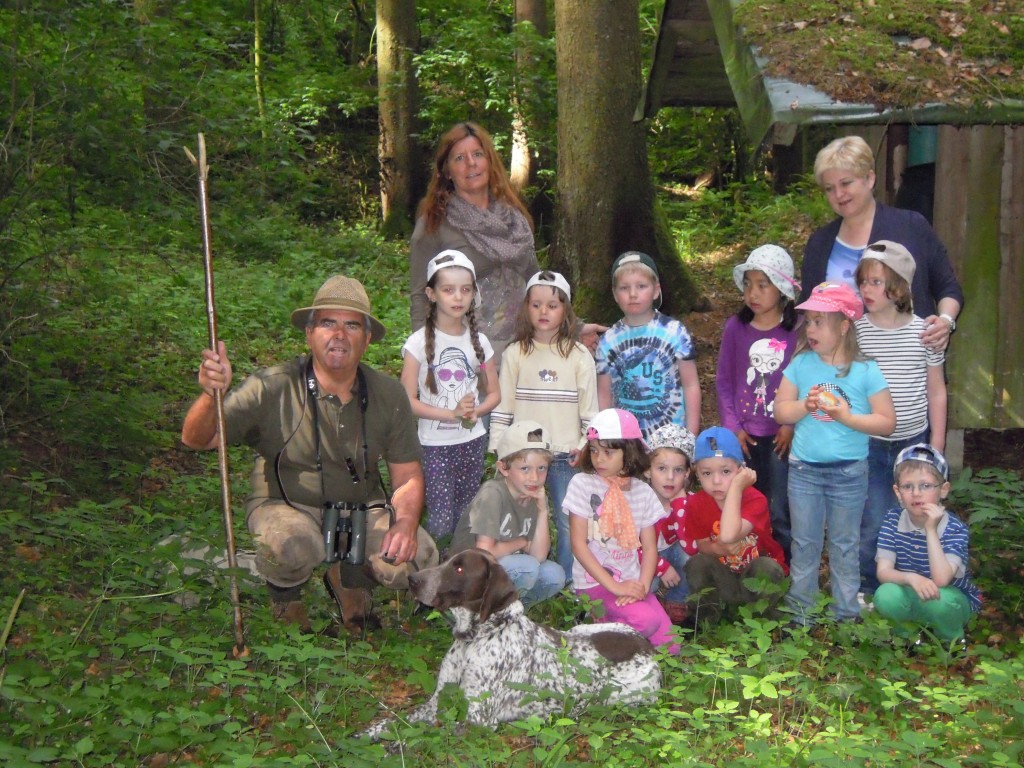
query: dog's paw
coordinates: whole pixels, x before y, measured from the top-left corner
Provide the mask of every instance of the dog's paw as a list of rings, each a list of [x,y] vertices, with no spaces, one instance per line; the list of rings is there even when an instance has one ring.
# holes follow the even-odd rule
[[[383,739],[388,731],[396,724],[393,718],[387,717],[363,730],[353,734],[353,738],[366,739],[373,741],[379,741]]]

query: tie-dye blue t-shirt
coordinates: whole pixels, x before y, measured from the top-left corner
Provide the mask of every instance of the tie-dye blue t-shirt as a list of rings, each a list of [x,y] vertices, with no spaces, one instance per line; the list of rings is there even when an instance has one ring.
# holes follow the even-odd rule
[[[610,375],[613,406],[630,412],[636,417],[645,438],[653,431],[664,424],[674,423],[685,427],[685,405],[682,386],[679,376],[679,361],[695,359],[695,348],[689,332],[681,322],[655,311],[653,318],[646,325],[630,326],[620,319],[602,337],[595,356],[597,375]]]

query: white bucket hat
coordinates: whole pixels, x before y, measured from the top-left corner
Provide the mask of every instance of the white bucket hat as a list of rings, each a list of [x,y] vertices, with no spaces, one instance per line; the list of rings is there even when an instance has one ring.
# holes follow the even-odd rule
[[[772,244],[767,244],[754,249],[749,255],[745,262],[734,267],[733,274],[734,282],[739,290],[743,292],[743,279],[746,272],[752,270],[762,271],[782,294],[794,301],[801,286],[794,277],[794,265],[792,259],[786,250],[779,246]]]

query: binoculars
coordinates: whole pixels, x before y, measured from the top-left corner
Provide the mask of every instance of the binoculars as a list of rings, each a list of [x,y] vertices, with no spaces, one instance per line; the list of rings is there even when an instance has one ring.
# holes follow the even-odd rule
[[[353,504],[342,502],[325,502],[323,508],[322,529],[325,551],[325,562],[332,563],[338,561],[342,561],[355,565],[363,565],[366,555],[366,539],[368,508],[365,504]],[[347,516],[342,516],[342,512],[347,512]]]

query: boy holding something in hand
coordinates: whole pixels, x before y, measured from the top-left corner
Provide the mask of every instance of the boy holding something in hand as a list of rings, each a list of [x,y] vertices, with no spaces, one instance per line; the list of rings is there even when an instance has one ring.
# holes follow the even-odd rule
[[[969,531],[966,525],[946,510],[942,502],[949,493],[948,464],[940,452],[926,444],[916,444],[898,453],[894,466],[895,492],[901,506],[886,513],[879,533],[876,560],[876,571],[880,586],[875,593],[874,606],[880,615],[898,624],[910,624],[933,631],[940,640],[950,642],[963,638],[965,625],[981,604],[980,592],[972,582],[968,568]],[[908,632],[905,626],[895,631],[907,637]]]
[[[548,468],[552,459],[551,444],[542,426],[537,422],[525,420],[514,423],[505,430],[496,446],[498,476],[484,483],[458,522],[450,549],[450,555],[475,547],[492,553],[506,571],[518,590],[524,607],[538,603],[558,593],[565,584],[565,570],[555,562],[547,559],[550,549],[549,514],[545,485]]]
[[[691,615],[699,608],[696,619],[714,624],[718,621],[724,604],[738,605],[749,604],[766,597],[772,610],[782,594],[761,594],[750,580],[761,578],[778,584],[786,577],[787,569],[782,549],[772,536],[767,498],[754,487],[756,472],[744,466],[742,449],[735,434],[724,427],[716,426],[706,430],[697,437],[694,452],[695,472],[703,490],[691,497],[684,521],[684,540],[698,551],[683,567],[690,592]]]

